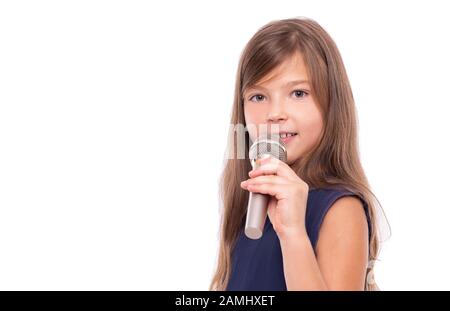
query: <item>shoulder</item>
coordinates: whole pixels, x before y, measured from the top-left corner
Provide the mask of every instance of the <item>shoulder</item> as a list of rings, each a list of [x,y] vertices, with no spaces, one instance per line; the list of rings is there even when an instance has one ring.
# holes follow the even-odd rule
[[[345,195],[338,198],[331,205],[323,220],[321,231],[332,231],[336,233],[346,232],[350,234],[355,231],[363,233],[364,238],[368,236],[368,224],[364,206],[362,202],[358,197],[350,195]]]
[[[308,199],[308,204],[306,214],[306,224],[309,235],[314,248],[315,248],[319,238],[319,232],[321,236],[324,231],[328,232],[331,228],[335,230],[368,229],[369,224],[368,217],[368,206],[362,198],[350,191],[338,189],[325,189],[315,189],[309,192]],[[367,238],[369,233],[365,234]]]

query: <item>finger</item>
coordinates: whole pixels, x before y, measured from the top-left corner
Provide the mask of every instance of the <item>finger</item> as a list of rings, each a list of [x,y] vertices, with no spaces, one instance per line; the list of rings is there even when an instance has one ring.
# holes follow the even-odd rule
[[[248,191],[253,192],[264,194],[267,194],[273,196],[278,200],[285,199],[289,197],[289,191],[290,191],[286,185],[278,184],[270,184],[264,183],[266,184],[256,184],[248,185],[247,188]]]
[[[258,166],[253,170],[249,172],[249,177],[254,177],[262,175],[277,175],[292,180],[296,180],[299,178],[297,175],[287,164],[280,160],[272,157],[264,159],[259,166]]]
[[[272,163],[268,163],[261,166],[252,170],[249,172],[249,176],[253,178],[262,175],[277,175],[277,164]]]
[[[267,183],[272,184],[283,184],[283,185],[291,183],[292,182],[286,179],[286,178],[275,175],[263,175],[261,176],[255,177],[244,181],[241,183],[242,185],[261,184]]]

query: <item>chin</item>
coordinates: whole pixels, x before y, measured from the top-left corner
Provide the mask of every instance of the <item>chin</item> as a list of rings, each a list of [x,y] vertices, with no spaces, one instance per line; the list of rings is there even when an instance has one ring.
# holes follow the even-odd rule
[[[302,157],[300,155],[290,156],[288,154],[287,161],[286,163],[291,166],[293,164]]]
[[[288,156],[287,162],[285,162],[289,165],[291,165],[296,161]]]

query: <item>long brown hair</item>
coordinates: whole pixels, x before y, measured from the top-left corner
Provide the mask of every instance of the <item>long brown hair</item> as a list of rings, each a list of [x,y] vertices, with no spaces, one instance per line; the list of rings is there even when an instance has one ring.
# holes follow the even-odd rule
[[[378,288],[373,279],[373,265],[379,253],[379,233],[377,223],[378,214],[377,207],[382,208],[378,200],[372,192],[360,161],[358,146],[356,109],[348,77],[338,49],[331,37],[317,22],[309,18],[300,17],[269,22],[259,29],[249,41],[242,52],[238,66],[230,126],[245,125],[243,106],[243,94],[246,88],[255,84],[285,60],[298,51],[302,54],[311,82],[311,92],[319,106],[324,122],[324,127],[321,138],[318,143],[307,155],[303,156],[290,166],[311,188],[341,187],[358,195],[368,204],[372,233],[369,246],[369,265],[366,276],[365,290],[377,290]],[[231,256],[240,228],[244,227],[246,210],[249,194],[240,187],[240,182],[246,179],[251,168],[248,158],[249,136],[245,133],[245,158],[235,156],[238,140],[235,131],[230,131],[227,149],[233,151],[225,163],[219,186],[221,203],[220,242],[216,270],[211,281],[209,290],[226,290],[231,270]]]

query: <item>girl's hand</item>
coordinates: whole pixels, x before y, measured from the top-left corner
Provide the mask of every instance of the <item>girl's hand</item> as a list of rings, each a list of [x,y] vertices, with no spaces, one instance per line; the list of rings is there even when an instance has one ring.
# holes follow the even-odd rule
[[[261,165],[248,173],[251,178],[241,183],[241,187],[251,192],[254,192],[271,195],[268,205],[268,215],[275,231],[280,239],[285,239],[302,237],[306,237],[305,216],[309,186],[284,162],[272,157],[262,159],[258,159],[257,163]]]

